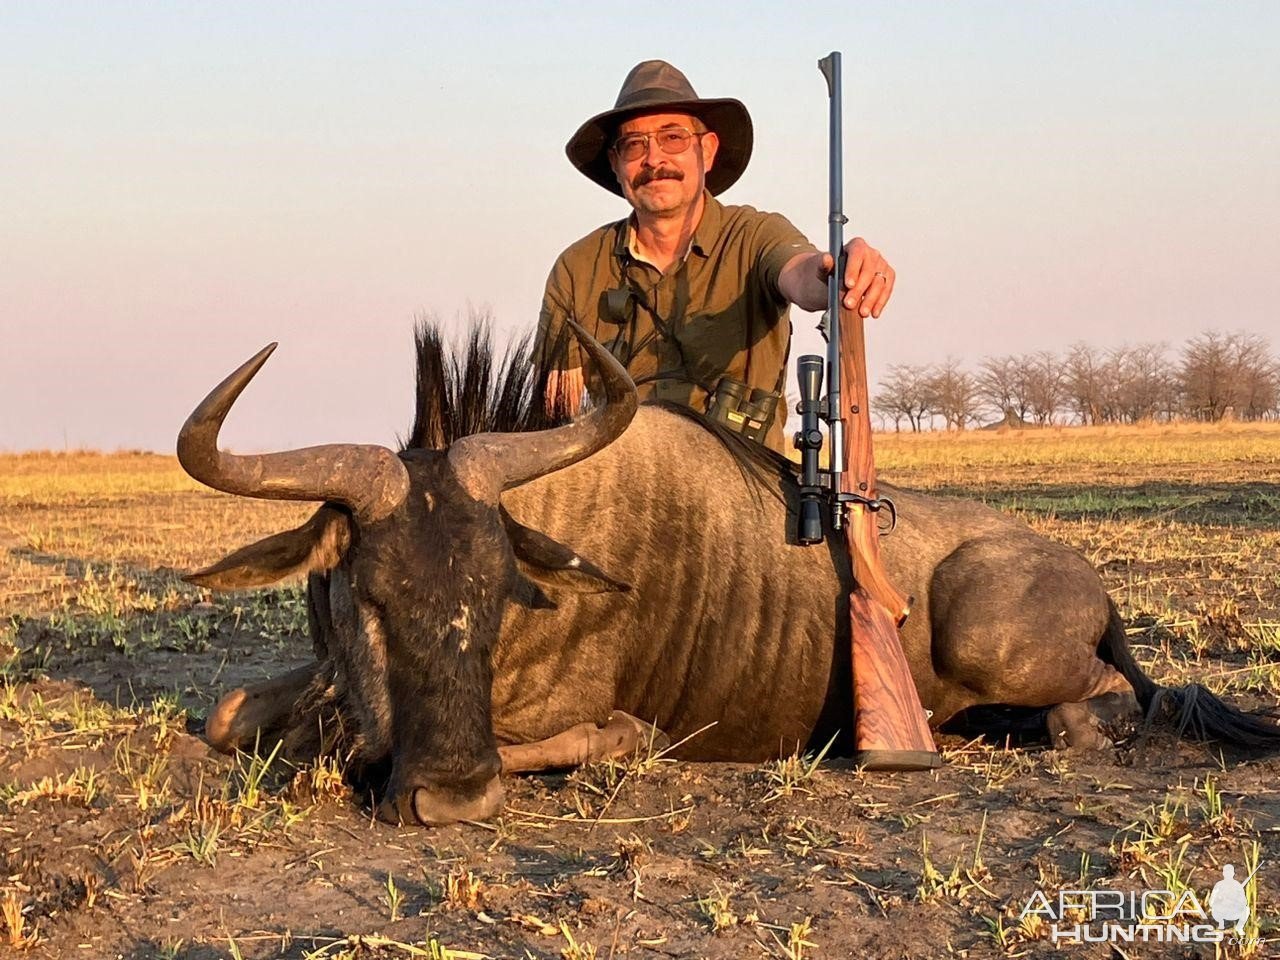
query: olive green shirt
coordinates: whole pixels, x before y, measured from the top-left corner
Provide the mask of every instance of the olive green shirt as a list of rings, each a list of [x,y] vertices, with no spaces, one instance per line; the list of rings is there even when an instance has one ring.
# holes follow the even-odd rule
[[[670,400],[704,412],[709,392],[725,374],[753,388],[785,392],[785,370],[790,344],[789,304],[777,288],[781,269],[795,256],[817,249],[783,216],[744,206],[724,206],[707,192],[702,217],[693,235],[687,255],[663,273],[635,253],[631,217],[599,228],[567,248],[556,261],[548,279],[540,316],[534,357],[558,370],[581,367],[579,346],[562,322],[570,315],[619,359],[637,382],[640,399]],[[783,429],[787,414],[784,394],[768,434],[768,446],[785,453]]]

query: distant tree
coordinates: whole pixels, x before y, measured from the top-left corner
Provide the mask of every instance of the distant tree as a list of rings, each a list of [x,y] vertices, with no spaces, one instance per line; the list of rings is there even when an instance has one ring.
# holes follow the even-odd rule
[[[947,429],[962,429],[991,413],[994,421],[1050,424],[1065,411],[1082,424],[1171,420],[1181,415],[1203,420],[1220,420],[1228,410],[1241,419],[1280,418],[1280,363],[1264,337],[1255,334],[1206,332],[1184,344],[1180,361],[1170,360],[1168,343],[1148,342],[1106,350],[1081,341],[1071,345],[1064,358],[1050,351],[982,358],[976,373],[965,371],[954,357],[933,367],[905,364],[891,366],[872,402],[876,413],[899,429],[904,418],[915,432],[932,426],[935,417],[943,419]]]
[[[1258,335],[1240,332],[1228,334],[1209,331],[1187,342],[1183,347],[1180,380],[1184,408],[1188,416],[1202,421],[1218,421],[1230,410],[1235,416],[1245,419],[1259,419],[1275,411],[1280,384],[1276,359],[1272,356],[1266,339]]]
[[[1026,401],[1027,406],[1036,422],[1042,425],[1049,424],[1066,400],[1066,372],[1063,364],[1051,351],[1042,351],[1023,357],[1021,361]]]
[[[1197,420],[1208,421],[1219,421],[1226,411],[1233,406],[1234,384],[1226,336],[1211,330],[1189,341],[1183,347],[1180,385],[1185,409],[1188,415]]]
[[[1240,398],[1239,414],[1243,419],[1258,420],[1280,416],[1280,364],[1273,357],[1269,368],[1253,369],[1245,379]]]
[[[1112,372],[1113,398],[1117,420],[1133,423],[1146,419],[1169,418],[1176,407],[1178,391],[1176,377],[1166,357],[1167,345],[1163,343],[1144,343],[1131,346],[1125,346],[1110,352],[1108,367]]]
[[[1103,421],[1107,380],[1111,374],[1107,369],[1107,356],[1098,348],[1083,342],[1077,342],[1071,346],[1063,365],[1066,404],[1082,424],[1097,424]]]
[[[969,424],[979,420],[980,402],[976,376],[960,368],[959,360],[950,357],[946,362],[932,368],[926,382],[929,411],[943,418],[948,429],[962,430]]]
[[[922,366],[905,364],[896,364],[890,367],[873,400],[873,407],[895,424],[895,430],[900,429],[900,423],[905,417],[914,432],[920,432],[929,413],[928,369]]]
[[[978,367],[977,383],[978,399],[994,413],[997,420],[1026,420],[1030,409],[1027,397],[1027,376],[1019,358],[1014,356],[988,357]]]
[[[1237,367],[1236,414],[1240,419],[1259,420],[1280,411],[1280,362],[1271,354],[1269,345],[1265,338],[1257,335],[1237,334],[1235,338],[1235,356]]]

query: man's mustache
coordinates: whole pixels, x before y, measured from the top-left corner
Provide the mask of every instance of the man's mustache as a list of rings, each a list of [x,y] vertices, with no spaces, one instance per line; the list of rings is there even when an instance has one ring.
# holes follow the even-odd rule
[[[676,168],[657,167],[659,168],[646,167],[639,171],[632,181],[632,188],[636,189],[654,180],[669,179],[680,181],[684,179],[684,172]]]

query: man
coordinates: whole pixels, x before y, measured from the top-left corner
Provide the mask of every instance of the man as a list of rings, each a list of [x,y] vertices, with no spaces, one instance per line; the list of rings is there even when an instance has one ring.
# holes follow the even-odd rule
[[[789,304],[811,312],[826,309],[831,256],[818,251],[785,217],[744,206],[725,206],[714,198],[739,179],[750,157],[753,137],[750,115],[738,99],[699,99],[683,73],[662,60],[640,62],[626,77],[614,107],[587,120],[565,147],[570,160],[585,176],[628,201],[634,211],[627,219],[601,227],[570,246],[557,260],[548,279],[540,316],[536,355],[551,367],[547,391],[549,405],[559,402],[575,413],[585,385],[577,345],[565,332],[564,317],[572,317],[620,358],[638,385],[641,399],[672,400],[704,411],[721,384],[737,382],[748,396],[781,398],[767,430],[766,444],[780,452],[788,451],[784,438],[786,365],[790,344]],[[895,273],[880,253],[858,237],[846,244],[845,303],[865,316],[878,317],[892,294]]]

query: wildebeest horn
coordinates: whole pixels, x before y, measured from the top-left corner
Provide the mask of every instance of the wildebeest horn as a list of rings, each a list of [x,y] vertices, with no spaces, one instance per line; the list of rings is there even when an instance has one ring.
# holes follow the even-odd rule
[[[233,403],[278,345],[272,342],[227,377],[198,405],[182,427],[177,442],[177,455],[182,466],[194,479],[223,492],[264,499],[328,501],[349,506],[361,522],[372,522],[388,515],[404,500],[409,488],[408,472],[396,454],[388,448],[374,445],[334,444],[260,455],[233,455],[217,449],[218,432]]]
[[[614,356],[572,319],[566,319],[567,323],[597,368],[604,391],[603,403],[587,415],[561,427],[526,433],[488,433],[462,438],[450,446],[449,460],[462,484],[474,498],[483,502],[494,502],[500,492],[571,465],[602,449],[622,434],[634,416],[638,403],[635,385],[626,370]]]

